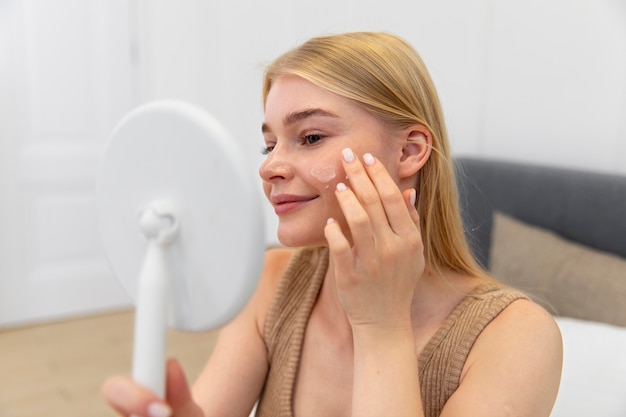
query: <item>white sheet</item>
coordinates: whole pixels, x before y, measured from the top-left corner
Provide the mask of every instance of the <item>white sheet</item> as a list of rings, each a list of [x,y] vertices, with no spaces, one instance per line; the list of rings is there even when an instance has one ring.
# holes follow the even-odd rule
[[[569,318],[557,317],[556,319],[562,333],[564,346],[564,364],[560,391],[551,417],[626,417],[626,328]]]

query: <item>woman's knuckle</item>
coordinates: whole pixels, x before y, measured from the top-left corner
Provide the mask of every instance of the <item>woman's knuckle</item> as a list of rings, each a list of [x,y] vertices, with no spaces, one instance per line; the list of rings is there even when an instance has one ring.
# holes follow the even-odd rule
[[[352,226],[360,229],[370,227],[370,221],[368,216],[364,213],[362,213],[355,215],[352,219]]]
[[[380,195],[381,199],[386,201],[395,202],[402,201],[401,197],[398,193],[397,190],[389,189],[385,188],[380,191]]]
[[[366,192],[361,195],[360,199],[363,205],[367,207],[370,206],[378,205],[380,202],[380,198],[378,194],[374,192]]]

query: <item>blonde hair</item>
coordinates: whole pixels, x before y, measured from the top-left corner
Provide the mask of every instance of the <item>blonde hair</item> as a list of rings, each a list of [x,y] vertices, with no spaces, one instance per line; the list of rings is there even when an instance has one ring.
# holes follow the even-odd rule
[[[401,129],[418,124],[425,126],[432,134],[432,153],[420,172],[416,186],[418,198],[416,205],[420,219],[425,258],[429,268],[440,273],[444,269],[484,277],[484,272],[474,260],[464,234],[445,124],[438,96],[427,69],[419,55],[407,42],[396,36],[384,33],[359,32],[313,38],[278,58],[266,69],[263,86],[263,105],[273,84],[280,76],[289,75],[298,76],[334,93],[349,99],[367,110],[392,129]]]

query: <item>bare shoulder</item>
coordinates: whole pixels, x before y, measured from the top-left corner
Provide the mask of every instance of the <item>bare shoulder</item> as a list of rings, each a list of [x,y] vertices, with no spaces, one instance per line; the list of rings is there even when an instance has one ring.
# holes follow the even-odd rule
[[[291,248],[286,248],[278,247],[276,248],[271,248],[266,251],[264,264],[259,284],[259,291],[267,292],[273,294],[288,266],[290,261],[296,250]]]
[[[257,327],[261,333],[264,326],[266,316],[277,289],[278,285],[288,266],[291,259],[296,251],[295,249],[278,247],[280,248],[271,248],[266,251],[263,269],[255,295],[252,301],[255,306],[257,323]]]
[[[271,248],[266,251],[263,267],[255,291],[246,306],[232,322],[222,330],[221,334],[232,332],[236,333],[241,332],[241,327],[246,328],[251,324],[253,324],[257,334],[262,336],[265,321],[279,283],[286,270],[295,250],[287,248]]]
[[[276,248],[269,248],[266,252],[263,273],[263,278],[274,280],[280,279],[288,265],[293,255],[297,250],[292,248],[274,247]]]
[[[518,345],[522,350],[524,346],[531,345],[535,348],[538,344],[551,349],[557,354],[561,349],[561,336],[559,328],[554,319],[546,310],[534,302],[527,299],[521,299],[515,301],[505,308],[484,330],[476,342],[478,349],[486,345]]]
[[[462,410],[468,411],[468,402],[476,407],[470,414],[486,416],[499,415],[500,410],[508,410],[504,415],[529,416],[549,416],[559,388],[562,365],[562,341],[560,331],[553,317],[544,309],[530,300],[522,299],[515,301],[508,306],[484,329],[475,342],[464,366],[459,387],[450,399],[442,416],[463,415]]]
[[[267,249],[262,272],[255,291],[245,308],[232,320],[220,330],[217,343],[205,368],[194,385],[194,397],[205,411],[206,415],[248,415],[261,390],[268,370],[267,353],[263,338],[263,330],[264,322],[278,284],[294,252],[292,249]]]

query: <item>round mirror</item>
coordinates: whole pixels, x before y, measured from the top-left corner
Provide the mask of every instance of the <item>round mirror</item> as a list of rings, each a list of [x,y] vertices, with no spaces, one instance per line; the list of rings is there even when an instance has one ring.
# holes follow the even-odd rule
[[[135,359],[139,353],[138,339],[154,338],[162,321],[169,320],[169,325],[182,331],[199,331],[217,328],[231,319],[245,304],[254,290],[262,267],[264,248],[264,222],[257,188],[251,174],[245,167],[234,140],[216,120],[204,111],[190,104],[176,101],[160,101],[144,105],[133,111],[119,123],[112,134],[101,161],[96,182],[97,209],[100,229],[106,253],[115,274],[137,305]],[[145,326],[157,328],[139,336]],[[159,341],[144,341],[148,345]]]

